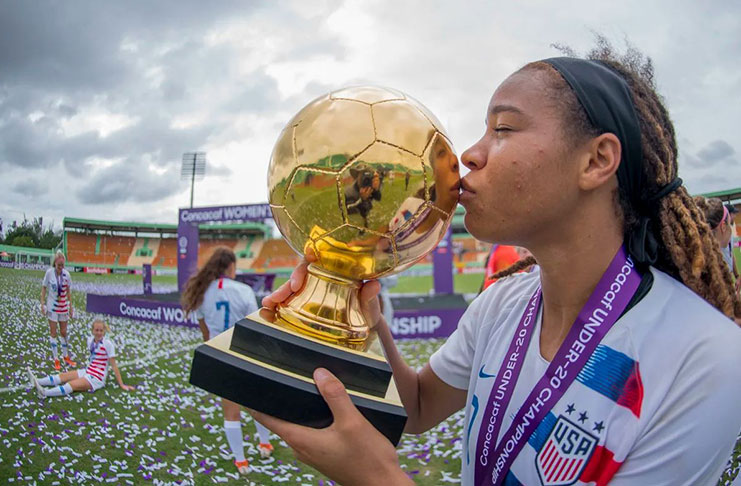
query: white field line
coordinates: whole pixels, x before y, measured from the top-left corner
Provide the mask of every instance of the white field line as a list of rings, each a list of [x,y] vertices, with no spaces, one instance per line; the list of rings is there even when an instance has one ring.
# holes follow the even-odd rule
[[[195,345],[190,345],[157,353],[145,358],[141,358],[124,362],[118,364],[119,369],[124,369],[132,365],[139,365],[148,364],[166,356],[192,350],[197,346]],[[0,388],[0,393],[11,392],[30,388],[28,384],[24,385],[18,385],[4,388]]]

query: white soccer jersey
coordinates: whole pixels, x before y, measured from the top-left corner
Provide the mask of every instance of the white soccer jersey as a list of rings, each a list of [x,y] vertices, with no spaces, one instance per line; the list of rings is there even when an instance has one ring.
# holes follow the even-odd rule
[[[90,353],[90,360],[86,372],[105,383],[108,367],[108,360],[116,356],[115,347],[114,343],[109,339],[105,337],[98,343],[94,343],[93,337],[89,337],[87,343],[88,350]]]
[[[212,338],[230,328],[241,319],[258,309],[255,295],[250,286],[231,279],[222,277],[212,282],[206,291],[201,305],[195,312],[196,318],[205,320]]]
[[[47,312],[54,312],[62,314],[69,312],[70,302],[70,296],[71,278],[67,269],[62,269],[61,275],[57,275],[55,268],[51,268],[46,271],[42,285],[47,288]]]
[[[741,379],[741,329],[681,283],[653,268],[654,282],[647,295],[615,323],[567,391],[540,424],[516,458],[503,484],[508,486],[573,485],[650,486],[716,485],[741,427]],[[462,485],[473,485],[478,433],[493,383],[527,303],[539,284],[539,271],[508,277],[491,286],[470,305],[452,336],[429,360],[436,375],[455,388],[468,390],[462,462]],[[540,353],[539,338],[542,315],[540,315],[500,431],[501,439],[522,403],[549,365]]]

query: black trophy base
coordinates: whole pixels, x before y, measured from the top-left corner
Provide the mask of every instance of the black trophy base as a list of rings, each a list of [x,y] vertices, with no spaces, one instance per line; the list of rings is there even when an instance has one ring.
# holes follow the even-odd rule
[[[267,362],[242,354],[244,350],[231,345],[236,326],[196,348],[190,375],[190,383],[198,387],[247,407],[297,424],[318,428],[329,426],[333,420],[330,409],[319,393],[312,379],[295,369],[295,362],[283,368],[273,358]],[[406,420],[406,414],[396,391],[394,382],[390,378],[385,396],[357,391],[357,383],[347,391],[352,401],[364,417],[395,445],[399,442]],[[357,351],[347,351],[351,356],[345,360],[347,365],[354,367],[363,366]],[[378,366],[373,366],[365,373],[371,376],[378,376]],[[258,323],[264,320],[253,313],[248,319]],[[338,362],[337,347],[332,345],[333,361]],[[276,326],[265,322],[271,329]]]

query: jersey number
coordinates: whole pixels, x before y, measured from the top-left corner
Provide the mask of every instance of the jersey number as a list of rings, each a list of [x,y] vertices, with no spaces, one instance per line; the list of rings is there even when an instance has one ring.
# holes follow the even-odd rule
[[[229,321],[230,311],[229,302],[227,301],[219,301],[217,302],[216,303],[216,309],[219,310],[223,308],[224,310],[224,331],[226,331],[229,327]]]

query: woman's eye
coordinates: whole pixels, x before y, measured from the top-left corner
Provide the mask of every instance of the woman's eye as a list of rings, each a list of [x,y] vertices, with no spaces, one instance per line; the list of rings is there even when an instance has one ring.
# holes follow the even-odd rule
[[[496,126],[494,129],[495,132],[502,132],[511,131],[511,128],[506,126]]]

